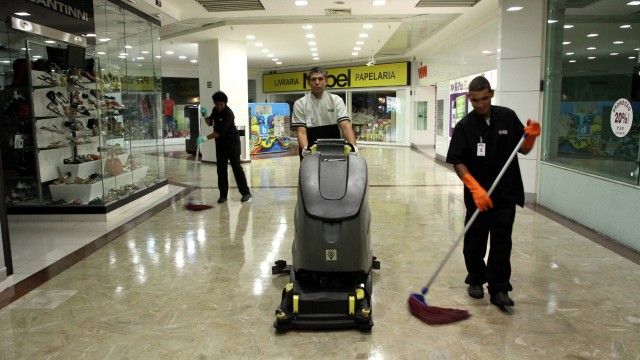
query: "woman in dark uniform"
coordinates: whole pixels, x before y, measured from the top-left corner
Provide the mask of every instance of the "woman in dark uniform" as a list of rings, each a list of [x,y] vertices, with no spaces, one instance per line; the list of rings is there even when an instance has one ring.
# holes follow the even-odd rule
[[[229,186],[228,178],[227,163],[230,162],[237,185],[242,196],[240,201],[245,202],[252,198],[240,160],[241,150],[241,146],[239,134],[234,122],[235,118],[233,111],[227,106],[228,98],[224,92],[218,91],[212,97],[215,106],[209,118],[205,118],[206,124],[213,127],[213,133],[197,139],[198,145],[210,139],[215,139],[216,147],[218,185],[220,196],[217,203],[223,203],[227,201],[228,190]]]

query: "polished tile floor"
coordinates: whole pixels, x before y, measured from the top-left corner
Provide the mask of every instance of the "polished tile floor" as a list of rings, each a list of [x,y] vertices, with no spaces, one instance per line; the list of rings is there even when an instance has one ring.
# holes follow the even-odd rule
[[[408,148],[362,147],[361,154],[368,162],[372,218],[371,230],[374,254],[382,263],[374,275],[373,314],[375,325],[370,333],[355,331],[291,331],[280,335],[271,327],[287,276],[271,276],[271,265],[278,259],[290,260],[299,160],[294,156],[256,159],[244,165],[254,198],[242,204],[236,187],[231,187],[229,203],[217,205],[216,165],[195,163],[191,157],[170,155],[166,159],[167,176],[173,184],[171,192],[158,199],[163,209],[131,215],[145,221],[116,221],[101,225],[74,223],[10,224],[16,272],[13,285],[1,294],[10,301],[0,310],[0,359],[486,359],[640,359],[640,268],[637,254],[623,256],[592,240],[597,237],[532,206],[517,210],[512,259],[515,307],[508,314],[489,304],[488,298],[477,300],[466,295],[464,262],[459,247],[426,296],[432,305],[467,309],[472,315],[467,321],[432,327],[411,316],[407,310],[408,295],[421,289],[463,227],[462,184],[449,168],[433,160],[433,149],[412,150]],[[9,294],[37,276],[48,280],[21,296]],[[188,201],[215,205],[212,209],[194,213],[183,208]],[[84,257],[77,254],[82,248],[88,251]]]

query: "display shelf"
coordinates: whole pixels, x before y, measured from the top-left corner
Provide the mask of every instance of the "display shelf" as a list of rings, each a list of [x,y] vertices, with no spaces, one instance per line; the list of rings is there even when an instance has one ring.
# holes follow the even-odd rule
[[[53,200],[63,200],[68,202],[76,200],[86,204],[93,199],[100,198],[110,190],[119,187],[137,182],[143,179],[148,172],[149,166],[143,166],[132,171],[125,172],[119,175],[107,178],[93,184],[71,184],[49,185],[50,192]]]

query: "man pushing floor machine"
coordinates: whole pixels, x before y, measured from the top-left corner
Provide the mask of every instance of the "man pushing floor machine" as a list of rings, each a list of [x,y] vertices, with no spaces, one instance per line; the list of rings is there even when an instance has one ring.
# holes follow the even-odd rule
[[[372,287],[372,269],[380,269],[380,264],[372,254],[370,234],[371,216],[368,201],[367,165],[363,158],[350,151],[350,145],[343,140],[321,139],[313,146],[311,155],[307,155],[300,165],[297,203],[294,215],[295,235],[292,247],[293,265],[287,265],[285,260],[278,260],[272,268],[272,274],[289,273],[290,281],[283,290],[281,303],[275,312],[276,318],[274,326],[279,332],[293,328],[304,329],[322,329],[355,328],[367,331],[373,326],[371,301]]]

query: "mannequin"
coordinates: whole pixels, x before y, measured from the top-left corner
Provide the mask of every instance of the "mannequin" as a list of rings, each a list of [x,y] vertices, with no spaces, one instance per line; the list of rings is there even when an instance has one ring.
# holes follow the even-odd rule
[[[167,92],[162,102],[163,108],[163,121],[165,125],[166,137],[172,137],[174,130],[177,130],[177,123],[173,116],[173,108],[177,103],[170,97],[170,93]]]

